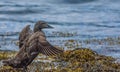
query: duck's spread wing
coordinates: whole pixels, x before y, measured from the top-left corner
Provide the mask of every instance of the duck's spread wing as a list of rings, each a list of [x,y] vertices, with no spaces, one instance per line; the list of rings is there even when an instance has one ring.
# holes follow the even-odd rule
[[[20,49],[23,45],[26,39],[31,35],[32,31],[31,29],[30,31],[30,25],[27,25],[27,26],[23,28],[19,35],[19,47]]]
[[[29,49],[33,47],[35,49],[36,46],[37,50],[39,50],[39,52],[43,54],[48,56],[53,55],[55,55],[63,52],[64,51],[60,49],[53,46],[47,41],[45,36],[43,32],[37,32],[33,34],[28,42],[30,46],[29,45],[30,48]]]
[[[50,44],[48,43],[50,42],[45,41],[44,42],[40,42],[39,44],[40,50],[41,53],[49,56],[51,55],[55,55],[63,52],[64,51],[55,47]]]
[[[53,46],[46,40],[45,36],[43,36],[39,35],[39,43],[38,43],[40,50],[41,53],[49,56],[50,55],[55,55],[63,52],[64,51],[60,49]]]

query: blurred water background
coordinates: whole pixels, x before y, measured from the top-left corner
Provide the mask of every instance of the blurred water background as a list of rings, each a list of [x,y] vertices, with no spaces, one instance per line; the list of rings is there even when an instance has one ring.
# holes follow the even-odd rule
[[[32,25],[31,26],[32,29],[34,25],[38,20],[43,20],[47,22],[54,27],[54,29],[44,30],[47,36],[49,41],[54,45],[62,46],[64,44],[64,40],[76,40],[83,41],[81,40],[99,39],[103,39],[107,37],[113,37],[111,38],[119,37],[120,33],[120,0],[0,0],[0,50],[18,50],[18,46],[16,46],[13,42],[18,40],[18,35],[22,28],[28,24]],[[112,56],[118,58],[120,58],[120,46],[119,44],[115,45],[106,45],[108,44],[99,45],[95,43],[92,43],[92,44],[85,45],[87,44],[82,44],[83,47],[88,47],[96,51],[101,54]],[[67,33],[69,33],[71,34],[66,37],[63,35]]]

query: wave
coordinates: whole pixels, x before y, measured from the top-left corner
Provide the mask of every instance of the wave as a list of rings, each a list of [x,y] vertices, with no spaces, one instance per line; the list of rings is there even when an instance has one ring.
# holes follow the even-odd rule
[[[113,22],[108,21],[105,21],[101,22],[82,22],[76,23],[64,22],[60,23],[62,22],[47,22],[54,25],[59,25],[64,26],[62,25],[67,26],[73,26],[77,25],[82,26],[88,26],[89,27],[90,26],[95,27],[99,27],[112,28],[120,28],[120,25],[113,25],[115,24],[110,25],[110,23],[119,23],[120,21],[111,21]]]
[[[21,14],[30,14],[37,13],[41,13],[45,12],[45,10],[41,10],[33,9],[24,9],[22,10],[17,10],[9,11],[11,10],[5,11],[0,11],[0,14],[11,14],[9,15],[14,14],[18,15]]]
[[[68,3],[85,3],[94,1],[96,0],[62,0],[63,2]]]
[[[1,7],[40,7],[40,5],[22,5],[18,4],[8,5],[10,4],[6,5],[8,4],[4,5],[5,4],[1,5],[0,6]]]
[[[47,2],[58,3],[62,4],[60,3],[65,4],[75,4],[82,3],[86,3],[91,2],[96,0],[45,0],[45,2]]]

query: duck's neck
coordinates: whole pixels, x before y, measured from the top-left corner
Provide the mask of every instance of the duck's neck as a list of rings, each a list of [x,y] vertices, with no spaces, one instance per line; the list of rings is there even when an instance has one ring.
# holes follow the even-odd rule
[[[42,29],[36,28],[34,28],[33,32],[34,30],[34,33],[38,31],[42,31]]]

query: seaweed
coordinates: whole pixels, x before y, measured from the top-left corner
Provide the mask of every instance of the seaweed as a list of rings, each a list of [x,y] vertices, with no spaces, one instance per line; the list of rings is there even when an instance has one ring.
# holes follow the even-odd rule
[[[68,50],[63,53],[58,55],[59,56],[55,56],[48,58],[36,58],[33,63],[28,66],[28,72],[120,72],[120,63],[116,63],[116,59],[110,56],[101,55],[94,51],[90,49],[86,48],[79,48],[72,50]],[[21,72],[24,70],[20,69],[14,69],[8,66],[4,66],[0,67],[0,72]],[[51,60],[50,62],[46,62],[43,60]],[[12,52],[8,52],[10,53],[6,53],[9,54],[16,54]],[[41,54],[38,56],[42,56]],[[42,61],[38,61],[41,60],[42,59]],[[35,61],[36,59],[37,61]]]

